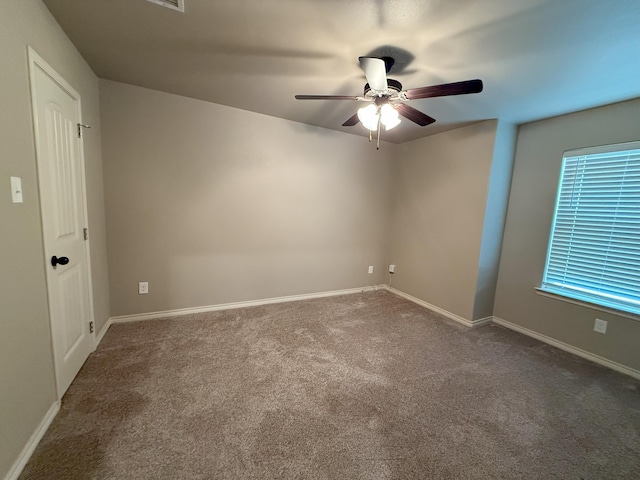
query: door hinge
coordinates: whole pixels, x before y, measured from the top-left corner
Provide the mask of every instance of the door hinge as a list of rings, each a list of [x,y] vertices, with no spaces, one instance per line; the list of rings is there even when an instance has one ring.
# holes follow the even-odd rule
[[[77,130],[78,138],[82,138],[82,129],[85,128],[91,128],[91,126],[83,124],[78,123],[77,126]]]
[[[90,333],[93,333],[94,331],[94,323],[95,322],[91,321],[89,323],[89,329]]]
[[[85,241],[88,240],[88,228],[83,228],[83,237]]]

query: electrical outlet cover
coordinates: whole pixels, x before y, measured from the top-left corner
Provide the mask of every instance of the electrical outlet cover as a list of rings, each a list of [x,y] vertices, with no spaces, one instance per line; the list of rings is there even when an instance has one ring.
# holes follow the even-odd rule
[[[607,326],[607,321],[596,318],[595,321],[594,327],[594,331],[595,331],[602,334],[606,334]]]

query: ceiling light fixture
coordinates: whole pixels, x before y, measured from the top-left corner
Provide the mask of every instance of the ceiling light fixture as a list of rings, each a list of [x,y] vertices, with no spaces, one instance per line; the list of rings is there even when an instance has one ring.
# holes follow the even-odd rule
[[[294,95],[297,100],[344,100],[370,102],[370,105],[357,111],[341,125],[348,128],[361,122],[369,131],[369,140],[372,141],[372,132],[377,130],[377,147],[379,147],[381,125],[385,125],[386,131],[396,127],[400,122],[399,116],[403,116],[412,122],[422,127],[435,123],[435,119],[406,104],[407,101],[427,98],[478,93],[483,90],[483,82],[477,79],[416,88],[407,90],[403,90],[402,84],[396,80],[387,78],[387,74],[394,65],[395,59],[387,56],[379,57],[364,56],[359,58],[360,65],[365,74],[367,81],[364,87],[364,94],[359,96],[335,95]]]
[[[379,107],[373,103],[358,110],[358,117],[363,126],[369,130],[374,131],[378,130],[378,122],[385,126],[385,130],[390,130],[400,124],[399,114],[395,108],[389,104],[385,104]]]
[[[396,109],[391,105],[387,103],[382,106],[380,110],[381,119],[381,123],[384,125],[386,130],[390,130],[400,124],[400,120],[399,115]]]
[[[379,149],[380,135],[381,124],[388,131],[400,124],[400,120],[398,112],[393,106],[388,103],[382,103],[377,100],[372,103],[358,110],[357,115],[363,126],[369,130],[369,140],[372,141],[372,132],[377,131],[377,149]]]
[[[378,112],[378,107],[372,103],[365,107],[359,109],[357,113],[360,121],[364,127],[371,131],[374,131],[378,129],[378,123],[380,119],[380,116]]]

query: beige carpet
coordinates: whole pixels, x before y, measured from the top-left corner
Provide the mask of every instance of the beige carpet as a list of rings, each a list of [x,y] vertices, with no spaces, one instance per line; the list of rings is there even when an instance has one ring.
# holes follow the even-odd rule
[[[413,479],[498,479],[640,479],[640,382],[493,324],[471,330],[384,291],[112,326],[97,351],[92,354],[63,399],[62,408],[22,474],[21,479]]]

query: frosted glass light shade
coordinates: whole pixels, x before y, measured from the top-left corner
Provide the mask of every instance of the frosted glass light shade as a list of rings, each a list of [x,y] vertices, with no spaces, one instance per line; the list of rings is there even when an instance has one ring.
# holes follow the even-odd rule
[[[381,107],[380,116],[381,114],[381,123],[385,126],[386,130],[390,130],[396,126],[400,123],[400,119],[397,110],[390,105],[386,104]]]
[[[378,122],[379,116],[377,107],[373,104],[371,104],[358,110],[357,114],[360,121],[363,125],[366,128],[373,131],[377,130],[378,126]]]

